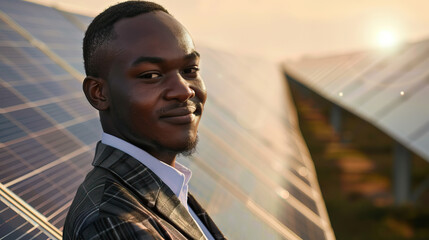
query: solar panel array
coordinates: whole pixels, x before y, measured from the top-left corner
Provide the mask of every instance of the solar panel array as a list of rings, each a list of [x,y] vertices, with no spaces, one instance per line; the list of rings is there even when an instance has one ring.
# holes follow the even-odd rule
[[[2,215],[2,219],[5,223],[2,227],[2,232],[6,233],[1,237],[11,239],[49,239],[50,235],[45,234],[42,230],[34,226],[21,216],[19,215],[13,210],[2,202],[0,202],[0,211]]]
[[[362,52],[322,58],[306,59],[295,62],[288,62],[284,64],[285,70],[290,76],[329,100],[339,105],[373,124],[391,136],[405,146],[414,151],[429,161],[429,109],[426,104],[429,100],[429,41],[422,41],[417,43],[407,44],[395,49]]]
[[[86,101],[81,90],[83,75],[81,44],[84,30],[91,18],[21,1],[1,0],[0,5],[0,218],[0,239],[35,239],[60,238],[66,214],[76,190],[91,167],[95,144],[100,139],[101,131],[97,114]],[[218,225],[230,239],[334,239],[333,234],[317,182],[312,162],[297,126],[295,110],[279,70],[275,64],[259,59],[246,58],[204,47],[197,46],[202,55],[202,73],[209,91],[209,96],[199,131],[200,139],[197,153],[191,157],[178,159],[194,171],[190,189],[211,214]]]

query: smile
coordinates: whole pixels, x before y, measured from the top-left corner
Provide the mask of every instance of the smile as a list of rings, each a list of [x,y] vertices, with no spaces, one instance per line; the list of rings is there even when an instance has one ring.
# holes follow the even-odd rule
[[[171,109],[163,113],[160,117],[161,120],[172,124],[179,124],[177,125],[193,123],[194,119],[195,121],[197,108],[196,107],[191,105],[191,106],[182,107]]]

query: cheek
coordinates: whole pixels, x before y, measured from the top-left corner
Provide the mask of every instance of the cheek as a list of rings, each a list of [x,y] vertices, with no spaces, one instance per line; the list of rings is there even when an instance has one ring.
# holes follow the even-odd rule
[[[137,101],[132,101],[131,103],[130,101],[129,117],[134,121],[132,122],[139,121],[137,122],[143,121],[148,119],[149,112],[147,108],[146,104],[142,104],[141,102]]]
[[[141,93],[143,94],[137,94],[137,96],[130,97],[129,105],[130,109],[129,110],[129,116],[132,121],[132,123],[140,125],[143,124],[147,125],[153,123],[156,119],[156,103],[150,95]]]
[[[201,100],[202,103],[206,103],[205,102],[207,98],[207,92],[206,87],[203,81],[202,80],[197,82],[196,82],[194,86],[194,89],[196,92],[197,97]]]

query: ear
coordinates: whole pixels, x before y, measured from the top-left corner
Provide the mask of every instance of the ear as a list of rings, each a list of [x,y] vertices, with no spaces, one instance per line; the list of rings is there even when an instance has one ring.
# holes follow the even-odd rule
[[[107,110],[109,107],[109,95],[108,86],[106,80],[89,76],[88,76],[84,79],[83,84],[83,90],[87,99],[92,106],[98,110],[101,111]]]

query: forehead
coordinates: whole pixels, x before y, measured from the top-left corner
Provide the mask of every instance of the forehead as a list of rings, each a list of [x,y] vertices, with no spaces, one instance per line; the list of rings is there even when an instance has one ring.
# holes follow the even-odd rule
[[[175,57],[180,57],[194,51],[194,45],[192,39],[186,29],[174,18],[170,15],[161,11],[152,12],[143,14],[130,18],[126,18],[119,21],[114,25],[115,38],[112,42],[114,48],[122,53],[134,53],[131,55],[146,55],[172,58]]]

